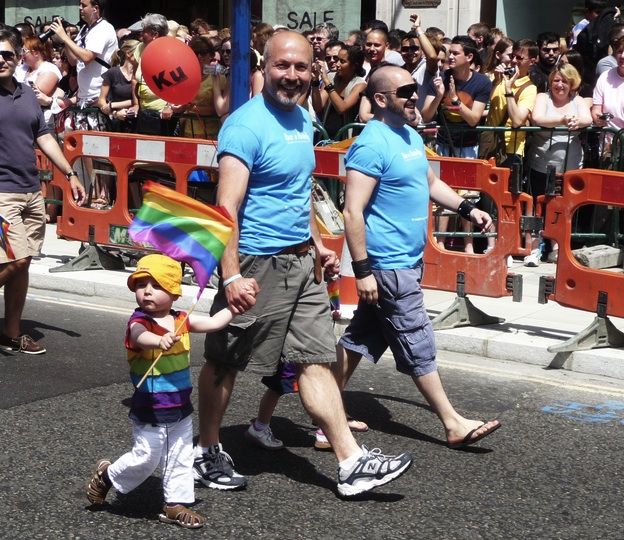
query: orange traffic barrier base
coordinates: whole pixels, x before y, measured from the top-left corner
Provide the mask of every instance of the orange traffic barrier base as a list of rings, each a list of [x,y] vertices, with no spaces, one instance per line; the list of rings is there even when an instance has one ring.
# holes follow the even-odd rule
[[[572,222],[576,211],[583,206],[589,204],[624,208],[624,192],[622,188],[623,177],[621,172],[590,169],[568,171],[564,174],[561,194],[552,198],[545,207],[544,237],[557,241],[559,252],[555,276],[541,277],[538,301],[542,303],[553,300],[564,306],[596,313],[596,318],[589,326],[565,342],[548,348],[549,352],[568,352],[603,347],[624,347],[624,334],[613,325],[607,316],[624,317],[624,302],[622,302],[622,290],[624,290],[624,277],[623,273],[607,272],[590,268],[578,262],[571,251]]]

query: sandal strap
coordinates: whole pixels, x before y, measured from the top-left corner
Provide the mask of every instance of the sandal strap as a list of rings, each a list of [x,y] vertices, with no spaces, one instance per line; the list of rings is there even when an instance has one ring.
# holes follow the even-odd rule
[[[165,504],[163,510],[168,519],[171,519],[176,521],[182,525],[190,526],[197,526],[205,524],[205,518],[196,512],[181,504],[178,504],[174,506],[169,506]]]

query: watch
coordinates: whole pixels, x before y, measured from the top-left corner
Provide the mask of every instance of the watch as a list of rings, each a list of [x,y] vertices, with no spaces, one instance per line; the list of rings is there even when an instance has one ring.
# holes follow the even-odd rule
[[[462,102],[461,101],[459,98],[454,98],[456,99],[451,100],[451,104],[454,106],[458,106],[461,105]]]
[[[78,174],[73,169],[66,173],[65,174],[65,175],[68,181],[69,179],[70,181],[71,177],[78,177]]]
[[[507,91],[504,95],[505,97],[510,98],[514,97],[515,99],[515,96],[513,92],[509,92],[508,94]]]
[[[325,89],[328,93],[335,90],[335,88],[334,84],[330,83],[326,85],[325,84]]]

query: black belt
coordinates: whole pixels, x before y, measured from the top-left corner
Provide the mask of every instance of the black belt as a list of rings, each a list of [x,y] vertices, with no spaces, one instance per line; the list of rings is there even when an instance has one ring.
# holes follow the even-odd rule
[[[305,242],[286,247],[277,253],[281,255],[283,254],[304,255],[308,253],[312,243],[310,239],[303,241]]]

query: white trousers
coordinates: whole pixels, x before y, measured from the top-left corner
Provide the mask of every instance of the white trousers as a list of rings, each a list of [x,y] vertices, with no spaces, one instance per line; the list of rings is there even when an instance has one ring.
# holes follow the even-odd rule
[[[122,456],[109,466],[108,475],[115,489],[124,494],[130,492],[146,480],[160,465],[162,470],[164,498],[166,502],[190,504],[195,501],[194,494],[192,428],[192,418],[190,414],[179,422],[154,425],[133,422],[134,445],[132,450]]]

